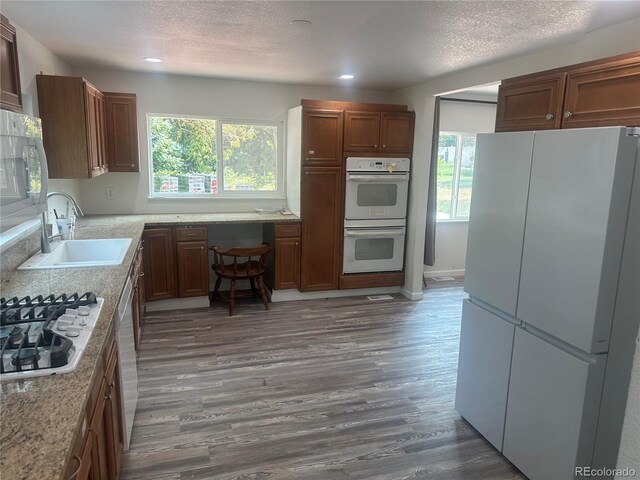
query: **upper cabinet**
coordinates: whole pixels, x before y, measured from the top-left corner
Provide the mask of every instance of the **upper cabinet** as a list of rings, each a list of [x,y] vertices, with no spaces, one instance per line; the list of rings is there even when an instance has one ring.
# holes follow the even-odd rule
[[[114,172],[140,172],[138,145],[136,94],[104,92],[106,115],[106,122],[107,160],[109,171]]]
[[[0,108],[17,112],[22,113],[22,106],[19,68],[15,28],[10,24],[8,19],[4,16],[0,14],[0,38],[1,42],[0,59]]]
[[[302,144],[302,149],[303,165],[308,166],[315,165],[340,166],[342,160],[343,123],[344,115],[342,110],[308,109],[303,109],[302,128],[303,133]]]
[[[92,178],[108,171],[106,153],[105,116],[105,103],[103,94],[83,78],[45,75],[36,75],[37,81],[39,108],[43,131],[43,141],[48,164],[49,178]]]
[[[101,92],[84,78],[49,75],[36,75],[40,115],[42,122],[44,147],[46,152],[50,178],[92,178],[108,171],[121,172],[139,172],[138,134],[137,127],[136,94]]]
[[[503,80],[499,90],[495,132],[525,130],[539,130],[561,128],[592,127],[618,125],[635,126],[640,125],[640,51],[624,55],[509,79]]]
[[[411,153],[413,145],[414,112],[390,112],[346,111],[345,117],[344,152],[395,153]]]

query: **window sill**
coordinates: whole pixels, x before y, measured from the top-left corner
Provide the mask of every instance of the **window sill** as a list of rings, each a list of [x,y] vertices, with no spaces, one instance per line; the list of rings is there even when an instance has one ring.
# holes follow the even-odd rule
[[[273,200],[279,200],[284,201],[287,197],[278,195],[274,196],[248,195],[241,195],[210,196],[206,195],[190,195],[168,196],[147,196],[148,200],[168,201],[179,200],[192,200],[212,202],[215,201],[242,200],[258,200],[262,201]]]

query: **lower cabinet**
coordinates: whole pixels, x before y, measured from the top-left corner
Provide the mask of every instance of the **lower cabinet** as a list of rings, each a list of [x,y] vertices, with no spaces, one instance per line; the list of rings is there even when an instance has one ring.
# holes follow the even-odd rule
[[[146,300],[150,302],[152,301],[175,298],[177,293],[175,268],[175,246],[173,238],[173,228],[170,227],[166,228],[157,228],[145,229],[143,234],[144,246],[144,270],[146,278],[145,281],[145,292]]]
[[[124,440],[122,428],[121,396],[117,349],[113,330],[109,333],[106,345],[106,353],[100,364],[100,372],[91,391],[89,403],[86,409],[86,416],[81,429],[78,433],[71,458],[68,465],[64,478],[78,480],[117,480],[119,476]]]
[[[463,305],[455,409],[498,450],[502,450],[505,413],[507,406],[507,398],[514,332],[515,326],[465,299]]]
[[[209,289],[207,227],[186,227],[147,228],[143,233],[144,247],[144,289],[146,301],[152,301],[176,298],[199,296],[207,296]]]
[[[343,231],[341,217],[343,202],[342,186],[344,181],[341,167],[304,167],[302,177],[302,202],[301,207],[302,219],[302,239],[301,272],[300,291],[334,290],[339,288],[339,277],[341,242]]]
[[[145,307],[146,302],[144,288],[143,250],[144,240],[141,240],[137,248],[136,255],[133,264],[131,275],[131,281],[133,286],[132,303],[131,308],[133,320],[134,346],[138,353],[141,339],[143,319],[144,319]]]

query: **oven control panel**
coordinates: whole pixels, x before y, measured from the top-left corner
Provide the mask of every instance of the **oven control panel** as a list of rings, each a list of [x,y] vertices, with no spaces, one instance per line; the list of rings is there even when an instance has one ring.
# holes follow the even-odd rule
[[[407,158],[382,158],[360,157],[348,157],[347,160],[346,170],[349,172],[386,172],[390,173],[399,172],[408,172],[410,169],[410,160]]]

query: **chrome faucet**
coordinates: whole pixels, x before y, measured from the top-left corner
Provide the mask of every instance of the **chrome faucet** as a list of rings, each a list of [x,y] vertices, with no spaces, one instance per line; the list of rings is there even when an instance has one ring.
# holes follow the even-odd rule
[[[47,232],[46,223],[46,211],[42,212],[41,221],[41,253],[51,253],[50,241],[51,239],[56,237],[56,235],[50,237]],[[74,212],[76,216],[84,216],[82,211],[74,197],[67,193],[63,192],[49,192],[47,195],[47,199],[53,196],[61,196],[65,198],[71,202]]]

